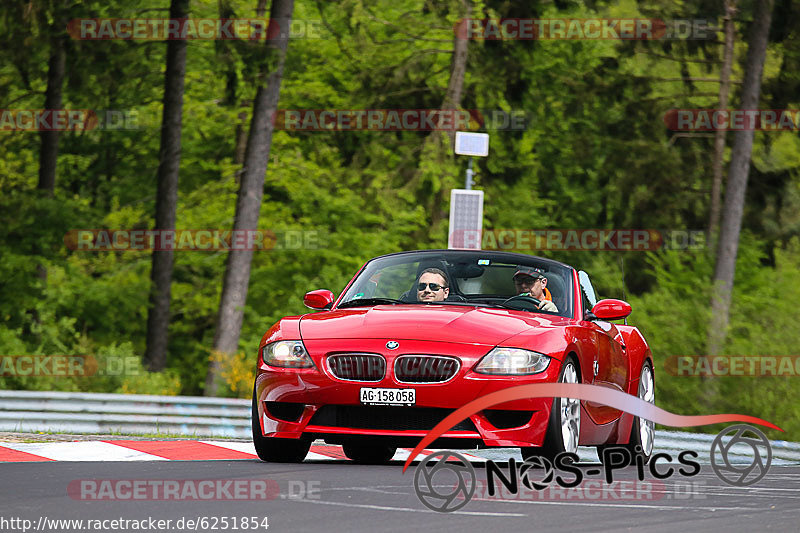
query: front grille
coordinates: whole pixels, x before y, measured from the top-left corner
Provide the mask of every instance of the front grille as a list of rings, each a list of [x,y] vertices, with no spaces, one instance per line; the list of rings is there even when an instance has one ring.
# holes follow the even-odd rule
[[[445,382],[455,376],[460,367],[460,361],[453,357],[426,355],[406,355],[396,358],[394,367],[395,375],[398,381],[408,383],[438,383]]]
[[[334,376],[340,379],[356,381],[375,382],[382,380],[385,374],[386,366],[386,362],[380,355],[374,354],[355,354],[342,354],[332,355],[328,357],[328,365],[331,372]]]
[[[312,425],[359,429],[396,430],[430,430],[454,410],[441,408],[365,406],[326,405],[317,411],[308,424]],[[451,430],[468,431],[478,432],[475,426],[468,417],[454,426]]]

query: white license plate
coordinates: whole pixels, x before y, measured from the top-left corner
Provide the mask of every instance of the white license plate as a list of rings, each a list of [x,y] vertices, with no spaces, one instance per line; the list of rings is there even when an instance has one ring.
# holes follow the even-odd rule
[[[362,387],[360,391],[360,403],[368,405],[415,405],[415,389],[371,388]]]

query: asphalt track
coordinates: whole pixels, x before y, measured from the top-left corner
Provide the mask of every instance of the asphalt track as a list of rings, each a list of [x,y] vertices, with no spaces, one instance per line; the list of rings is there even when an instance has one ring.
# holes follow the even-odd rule
[[[404,533],[486,531],[577,531],[698,532],[763,531],[800,532],[800,465],[773,465],[765,477],[750,487],[733,487],[721,482],[706,463],[695,477],[678,476],[659,482],[647,476],[644,484],[635,485],[635,468],[617,471],[612,486],[592,477],[581,490],[553,489],[538,492],[523,490],[517,495],[506,493],[499,499],[489,498],[482,486],[486,476],[484,463],[473,462],[480,489],[464,507],[449,513],[432,512],[420,502],[413,485],[415,465],[402,475],[402,460],[381,466],[357,465],[345,459],[307,460],[301,464],[273,464],[248,459],[231,461],[49,462],[6,463],[0,466],[0,531],[22,531],[23,520],[30,520],[28,531],[133,531],[109,521],[118,519],[155,521],[140,525],[157,528],[157,520],[173,521],[161,531],[222,531],[227,517],[227,531],[264,531],[264,516],[271,531],[394,531]],[[245,500],[218,492],[222,496],[210,500],[184,499],[92,500],[99,492],[83,494],[75,490],[77,480],[193,480],[238,481],[246,484],[265,480],[277,490],[265,498]],[[82,529],[53,523],[57,519],[83,520]],[[582,463],[584,472],[597,468],[598,464]],[[88,521],[109,520],[104,524],[95,522],[90,530]],[[187,519],[197,522],[188,528]],[[230,526],[235,518],[238,527]]]

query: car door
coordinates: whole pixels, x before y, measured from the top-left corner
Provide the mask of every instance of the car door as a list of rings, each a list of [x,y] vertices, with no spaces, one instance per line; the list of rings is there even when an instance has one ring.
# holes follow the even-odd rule
[[[613,323],[594,318],[589,320],[587,314],[597,302],[596,295],[588,275],[580,270],[579,277],[581,289],[584,318],[582,325],[587,331],[594,348],[590,353],[592,360],[592,375],[584,377],[584,382],[617,390],[624,391],[629,378],[628,373],[627,356],[620,332]],[[622,411],[597,403],[588,402],[583,405],[594,421],[599,424],[605,424],[613,421],[621,416]]]

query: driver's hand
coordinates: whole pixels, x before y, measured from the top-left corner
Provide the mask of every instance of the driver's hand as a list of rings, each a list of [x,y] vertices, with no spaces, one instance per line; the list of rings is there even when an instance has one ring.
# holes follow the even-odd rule
[[[545,311],[554,312],[558,312],[558,310],[556,306],[552,301],[542,299],[540,303],[539,308]]]

